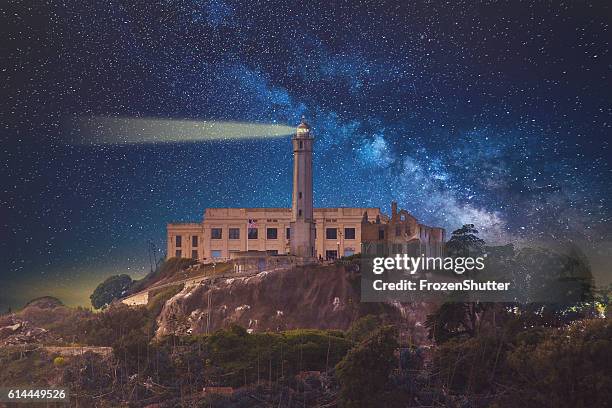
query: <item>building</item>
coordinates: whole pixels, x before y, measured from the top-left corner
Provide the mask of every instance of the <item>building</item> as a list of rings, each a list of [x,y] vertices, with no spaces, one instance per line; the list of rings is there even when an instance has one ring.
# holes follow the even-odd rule
[[[368,214],[364,214],[361,228],[362,234],[361,238],[365,245],[366,252],[380,255],[384,253],[390,255],[399,253],[413,256],[444,257],[446,236],[444,228],[431,227],[418,223],[417,219],[405,210],[398,210],[397,203],[392,201],[391,218],[384,215],[371,219]]]
[[[315,224],[315,218],[313,210],[312,165],[313,138],[310,132],[310,128],[303,118],[297,129],[295,135],[292,139],[294,161],[293,176],[292,202],[290,230],[292,235],[290,239],[290,251],[291,255],[306,258],[315,258],[315,239],[316,235]]]
[[[404,210],[398,211],[396,202],[392,204],[392,214],[389,218],[377,208],[313,208],[312,169],[312,155],[314,139],[308,124],[303,119],[292,139],[294,157],[292,203],[292,208],[206,208],[202,222],[188,223],[171,223],[167,225],[167,257],[191,258],[206,262],[239,258],[247,251],[261,251],[262,258],[277,255],[289,255],[306,261],[318,258],[333,259],[360,253],[363,241],[405,246],[432,256],[443,253],[444,229],[420,225],[413,216]]]

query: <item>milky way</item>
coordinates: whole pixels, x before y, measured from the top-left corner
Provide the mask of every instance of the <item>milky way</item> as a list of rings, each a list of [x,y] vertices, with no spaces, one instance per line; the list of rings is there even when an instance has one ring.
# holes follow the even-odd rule
[[[605,2],[565,4],[442,2],[339,2],[179,1],[86,3],[67,1],[27,7],[20,3],[2,7],[7,28],[2,110],[5,119],[2,172],[2,277],[0,307],[22,303],[25,297],[47,290],[52,293],[85,292],[107,275],[126,272],[141,277],[149,268],[146,243],[151,240],[164,249],[166,222],[201,219],[203,208],[219,206],[290,206],[291,158],[289,138],[262,140],[230,140],[121,146],[75,146],[66,142],[76,117],[112,116],[172,120],[219,120],[295,126],[305,114],[315,133],[315,206],[375,206],[387,211],[392,198],[427,224],[453,229],[464,223],[474,223],[488,242],[531,242],[544,239],[579,240],[594,244],[610,242],[611,163],[609,145],[611,130],[609,27],[610,8]],[[83,302],[81,293],[72,302]]]

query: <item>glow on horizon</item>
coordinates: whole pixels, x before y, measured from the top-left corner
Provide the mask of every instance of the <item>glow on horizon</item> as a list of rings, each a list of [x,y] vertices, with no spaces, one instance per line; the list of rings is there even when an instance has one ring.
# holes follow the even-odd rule
[[[110,117],[98,116],[91,117],[79,117],[67,123],[67,130],[72,144],[87,145],[105,145],[175,143],[220,140],[260,139],[265,138],[277,138],[286,136],[295,132],[295,128],[285,125],[209,120],[191,120],[147,118]]]

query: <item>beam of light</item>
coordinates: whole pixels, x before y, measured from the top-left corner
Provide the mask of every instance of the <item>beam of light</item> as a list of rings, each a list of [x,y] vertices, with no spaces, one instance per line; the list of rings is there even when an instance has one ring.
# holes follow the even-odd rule
[[[68,135],[72,144],[91,145],[122,144],[165,143],[190,142],[212,140],[224,140],[274,138],[282,137],[293,133],[295,129],[287,125],[207,120],[202,121],[192,120],[178,120],[149,118],[97,117],[82,117],[76,118],[68,123]]]

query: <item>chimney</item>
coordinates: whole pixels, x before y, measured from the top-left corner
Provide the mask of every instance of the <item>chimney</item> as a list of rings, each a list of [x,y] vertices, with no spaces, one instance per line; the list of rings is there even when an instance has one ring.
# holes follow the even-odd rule
[[[392,201],[391,205],[392,209],[392,219],[396,219],[395,218],[397,214],[397,203],[396,201]]]

